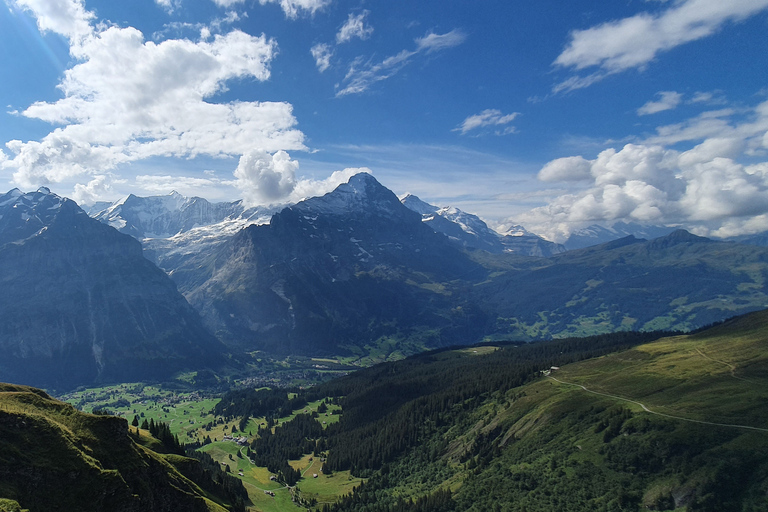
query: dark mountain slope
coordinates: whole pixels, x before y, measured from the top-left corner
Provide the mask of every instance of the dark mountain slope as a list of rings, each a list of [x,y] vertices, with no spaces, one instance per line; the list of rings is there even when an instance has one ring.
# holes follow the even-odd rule
[[[160,455],[137,444],[135,430],[130,435],[127,421],[111,416],[96,416],[79,412],[70,405],[56,401],[40,390],[14,385],[0,384],[0,509],[5,498],[6,507],[13,503],[32,512],[53,511],[72,511],[155,512],[184,510],[204,512],[225,511],[224,507],[210,500],[199,487],[175,468],[174,464],[183,468],[186,473],[203,483],[205,476],[197,461],[174,455]]]
[[[90,218],[73,202],[43,190],[25,195],[11,193],[0,199],[0,311],[0,378],[7,381],[63,389],[104,381],[127,381],[167,377],[179,369],[214,364],[223,347],[203,327],[198,315],[178,292],[172,281],[160,270],[142,256],[141,246],[136,240]]]
[[[463,283],[483,278],[488,272],[450,243],[445,236],[424,225],[419,215],[402,205],[395,195],[367,174],[358,174],[329,194],[304,201],[275,215],[269,225],[251,226],[240,232],[225,249],[217,254],[214,277],[188,295],[189,301],[201,311],[207,323],[225,338],[247,347],[294,353],[332,353],[340,348],[354,351],[365,345],[406,341],[414,348],[432,347],[477,338],[484,327],[484,317],[459,294]]]

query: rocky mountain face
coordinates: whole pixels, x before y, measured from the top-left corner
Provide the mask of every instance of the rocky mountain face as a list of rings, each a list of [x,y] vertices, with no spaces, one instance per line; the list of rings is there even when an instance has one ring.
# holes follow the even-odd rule
[[[199,285],[211,276],[212,269],[209,265],[209,255],[228,241],[240,230],[251,224],[266,224],[278,209],[265,207],[246,208],[241,201],[213,203],[198,197],[187,197],[174,192],[165,196],[140,197],[131,195],[113,203],[96,203],[88,211],[92,217],[138,239],[143,245],[145,256],[171,276],[182,292]]]
[[[405,342],[421,347],[463,342],[480,334],[485,324],[480,313],[462,298],[458,290],[464,283],[484,279],[487,271],[422,221],[420,215],[402,205],[396,196],[368,174],[361,173],[325,196],[305,200],[276,214],[268,225],[253,225],[239,232],[226,247],[218,251],[212,263],[216,270],[210,279],[187,294],[188,299],[202,314],[207,324],[225,339],[242,346],[286,353],[356,352],[368,345]]]
[[[60,197],[43,188],[27,195],[15,189],[0,198],[0,306],[0,380],[60,389],[106,381],[131,381],[152,378],[164,378],[181,369],[214,363],[223,347],[203,326],[198,315],[188,304],[169,277],[144,257],[139,242],[90,217],[72,201]]]
[[[138,197],[132,194],[112,204],[99,203],[90,209],[89,214],[94,218],[138,239],[147,238],[166,238],[181,232],[188,231],[198,226],[204,226],[242,215],[245,209],[241,201],[226,203],[211,203],[202,198],[196,197],[189,198],[175,192],[165,196]]]
[[[548,241],[526,230],[520,226],[502,235],[489,228],[485,222],[477,216],[453,207],[437,207],[423,201],[413,194],[407,194],[401,198],[401,202],[410,209],[422,215],[422,221],[436,231],[445,234],[451,240],[463,247],[483,250],[493,253],[511,253],[520,255],[546,257],[566,251],[563,246]]]

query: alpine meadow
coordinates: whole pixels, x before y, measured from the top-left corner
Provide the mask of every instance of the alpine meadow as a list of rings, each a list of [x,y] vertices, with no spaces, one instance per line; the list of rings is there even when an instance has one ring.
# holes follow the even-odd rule
[[[0,512],[179,512],[768,512],[768,51],[768,0],[540,1],[396,0],[2,0],[0,16],[0,224]]]

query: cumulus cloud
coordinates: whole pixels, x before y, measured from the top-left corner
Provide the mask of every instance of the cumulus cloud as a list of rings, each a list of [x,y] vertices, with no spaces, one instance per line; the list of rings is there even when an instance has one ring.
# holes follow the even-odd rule
[[[429,33],[423,37],[415,40],[416,44],[416,50],[403,50],[397,54],[386,58],[382,62],[374,63],[357,58],[351,65],[343,81],[345,86],[335,94],[339,97],[350,94],[358,94],[366,91],[374,84],[394,76],[416,56],[422,53],[430,53],[453,47],[462,43],[467,37],[459,30],[454,30],[445,34],[439,34]]]
[[[496,135],[503,135],[516,132],[514,126],[505,126],[512,122],[519,114],[518,112],[505,115],[499,110],[495,109],[486,109],[480,113],[468,117],[453,131],[459,131],[463,134],[485,127],[494,126],[504,126],[504,129],[496,131]]]
[[[286,17],[290,19],[295,19],[301,14],[306,14],[313,15],[315,12],[324,8],[330,4],[332,0],[259,0],[260,5],[265,5],[269,3],[278,3],[284,12]],[[231,4],[239,0],[214,0],[218,3],[221,2]]]
[[[109,196],[112,192],[112,177],[105,175],[96,175],[85,185],[80,183],[76,184],[72,196],[73,200],[80,205],[93,203],[101,198]]]
[[[336,36],[336,41],[338,45],[350,41],[354,38],[358,38],[362,40],[368,39],[375,29],[366,23],[366,19],[370,11],[364,10],[363,12],[357,15],[350,13],[347,21],[340,29]]]
[[[330,60],[333,54],[333,50],[331,49],[330,45],[323,43],[318,43],[312,47],[310,51],[312,55],[316,62],[317,68],[321,73],[327,70],[330,66]]]
[[[559,241],[564,240],[571,231],[592,223],[611,223],[619,220],[686,227],[704,235],[727,236],[759,232],[768,228],[768,162],[763,161],[746,165],[738,161],[746,155],[766,157],[768,147],[768,101],[753,108],[749,115],[733,121],[721,113],[715,118],[720,129],[714,134],[710,126],[704,130],[694,129],[703,121],[700,117],[670,132],[669,143],[694,142],[688,150],[672,149],[658,143],[627,144],[622,149],[605,149],[592,161],[579,156],[552,160],[540,170],[539,179],[545,181],[581,180],[587,184],[587,188],[557,197],[544,206],[536,208],[515,219],[533,231]]]
[[[95,17],[94,13],[86,11],[83,0],[9,0],[9,4],[32,13],[36,18],[38,27],[41,32],[54,32],[65,36],[73,41],[78,41],[90,35],[92,31],[91,22]]]
[[[180,7],[181,3],[181,0],[154,0],[157,4],[169,13],[173,13],[176,9]]]
[[[586,87],[608,75],[632,69],[642,69],[658,55],[681,45],[707,37],[717,32],[727,23],[741,21],[768,8],[768,0],[732,0],[726,3],[719,0],[680,0],[657,13],[643,12],[630,17],[605,23],[591,28],[571,32],[568,44],[554,62],[555,66],[579,71],[591,68],[598,70],[585,77],[575,76],[554,86],[554,92],[566,91]]]
[[[286,151],[279,151],[271,155],[263,150],[253,150],[241,156],[238,166],[234,173],[236,180],[235,186],[242,191],[244,202],[251,204],[263,204],[278,203],[286,199],[294,190],[296,186],[296,172],[299,166],[298,162],[292,160]]]
[[[39,141],[10,141],[6,145],[11,154],[2,167],[12,169],[14,181],[24,188],[59,182],[81,175],[101,175],[123,164],[153,157],[239,156],[255,146],[271,152],[286,149],[304,149],[302,133],[296,129],[291,105],[283,102],[246,102],[212,103],[205,100],[227,89],[227,82],[234,79],[268,80],[270,73],[269,66],[277,51],[277,42],[262,35],[253,36],[237,30],[198,42],[182,39],[171,39],[160,42],[146,42],[142,33],[134,28],[82,26],[94,17],[83,10],[82,3],[76,0],[49,2],[37,1],[34,12],[40,26],[70,37],[70,51],[76,62],[65,74],[59,86],[65,97],[55,102],[35,102],[21,114],[56,125],[55,129]],[[33,0],[24,0],[28,6]]]
[[[538,173],[538,179],[545,182],[564,181],[577,181],[586,180],[591,178],[591,162],[580,156],[573,156],[556,159],[546,164]]]
[[[242,156],[234,175],[236,180],[232,183],[243,195],[244,202],[250,206],[284,204],[295,203],[309,197],[319,196],[331,191],[341,184],[347,182],[351,176],[363,172],[371,173],[369,168],[349,168],[333,172],[326,180],[301,179],[296,176],[300,164],[291,158],[287,152],[281,151],[271,154],[262,150],[254,150]]]
[[[637,110],[637,114],[641,116],[648,115],[668,110],[674,109],[682,102],[682,94],[674,91],[661,91],[655,95],[660,99],[653,101],[649,101]]]

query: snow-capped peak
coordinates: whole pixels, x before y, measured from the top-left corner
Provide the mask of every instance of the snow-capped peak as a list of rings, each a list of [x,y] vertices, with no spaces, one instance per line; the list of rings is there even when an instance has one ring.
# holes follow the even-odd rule
[[[342,215],[350,212],[361,211],[371,212],[375,210],[380,213],[385,212],[391,212],[402,208],[397,197],[388,189],[383,186],[368,172],[361,172],[350,177],[348,182],[340,185],[332,191],[322,196],[310,198],[300,202],[293,207],[302,210],[309,210],[320,213],[332,215]]]
[[[415,195],[408,193],[399,198],[401,203],[410,209],[422,215],[432,214],[436,213],[440,208],[425,202]]]

